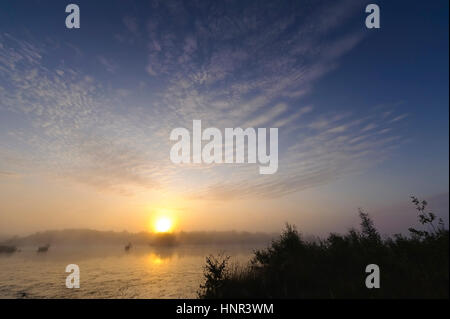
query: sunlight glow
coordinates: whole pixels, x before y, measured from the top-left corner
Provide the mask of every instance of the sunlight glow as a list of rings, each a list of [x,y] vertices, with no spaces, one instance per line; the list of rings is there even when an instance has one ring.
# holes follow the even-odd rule
[[[172,229],[173,225],[172,220],[166,217],[161,217],[157,219],[155,223],[155,231],[159,233],[163,233],[170,232]]]

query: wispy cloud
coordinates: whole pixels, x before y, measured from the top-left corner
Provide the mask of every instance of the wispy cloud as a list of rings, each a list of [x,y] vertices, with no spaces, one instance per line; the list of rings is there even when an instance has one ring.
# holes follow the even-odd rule
[[[15,172],[0,171],[0,179],[3,178],[16,178],[20,177],[20,174],[14,173]]]
[[[339,66],[340,58],[352,50],[364,38],[360,32],[344,28],[357,7],[354,1],[344,1],[297,10],[277,11],[277,7],[262,9],[258,3],[246,3],[229,12],[219,3],[214,3],[193,18],[187,13],[198,4],[175,1],[164,1],[153,4],[159,9],[150,13],[146,23],[128,15],[123,18],[123,27],[134,41],[145,41],[146,59],[134,62],[141,65],[142,74],[126,87],[111,85],[87,70],[75,69],[66,61],[56,61],[51,66],[45,61],[50,49],[42,43],[20,40],[9,34],[0,34],[0,110],[20,114],[28,122],[22,127],[13,129],[9,138],[20,148],[24,158],[30,154],[36,170],[50,172],[102,189],[130,193],[143,189],[178,189],[177,185],[189,175],[198,181],[194,190],[180,190],[181,194],[190,198],[222,199],[252,196],[275,197],[327,183],[343,176],[364,170],[387,157],[402,139],[395,132],[395,123],[406,117],[390,110],[363,115],[345,110],[331,113],[303,100],[314,88],[317,80]],[[193,119],[201,119],[204,126],[225,127],[280,127],[280,159],[279,172],[271,176],[258,176],[256,167],[251,165],[217,166],[196,165],[176,167],[169,160],[170,145],[168,138],[171,129],[182,126],[190,128]],[[111,60],[105,52],[94,57],[112,77],[120,79],[124,61]],[[145,83],[156,83],[146,92]]]
[[[111,73],[115,73],[117,71],[118,67],[117,63],[116,63],[110,59],[107,58],[103,56],[99,56],[98,59],[99,62],[104,66],[107,71]]]

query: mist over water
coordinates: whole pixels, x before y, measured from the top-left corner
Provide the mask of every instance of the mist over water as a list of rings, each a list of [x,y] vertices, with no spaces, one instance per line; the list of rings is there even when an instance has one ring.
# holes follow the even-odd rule
[[[222,252],[232,256],[232,262],[244,264],[251,258],[253,249],[258,248],[254,245],[232,245],[208,246],[204,245],[192,246],[163,247],[135,246],[127,253],[123,247],[118,245],[92,246],[52,246],[47,253],[37,253],[35,246],[21,247],[19,252],[8,255],[0,254],[0,298],[194,298],[203,279],[203,267],[205,263],[205,256]],[[67,264],[77,264],[80,269],[80,289],[68,289],[65,285],[66,277],[70,274],[65,272]]]

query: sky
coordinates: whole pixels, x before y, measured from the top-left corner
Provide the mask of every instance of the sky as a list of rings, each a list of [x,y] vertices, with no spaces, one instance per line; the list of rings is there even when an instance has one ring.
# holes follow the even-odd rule
[[[80,8],[80,29],[66,29],[65,1],[17,1],[0,2],[0,234],[22,234],[49,229],[82,228],[137,231],[150,230],[156,218],[166,216],[174,221],[176,230],[217,230],[280,231],[285,222],[293,223],[304,233],[321,235],[331,232],[341,232],[358,223],[357,211],[360,207],[370,214],[383,233],[403,232],[416,223],[417,217],[410,200],[411,194],[428,200],[432,209],[448,223],[449,162],[449,32],[448,1],[376,1],[380,8],[381,29],[366,29],[366,1],[74,1]],[[174,142],[169,140],[170,132],[179,126],[191,130],[194,119],[202,120],[202,128],[278,128],[279,156],[278,172],[271,175],[260,175],[256,164],[174,164],[168,155]]]

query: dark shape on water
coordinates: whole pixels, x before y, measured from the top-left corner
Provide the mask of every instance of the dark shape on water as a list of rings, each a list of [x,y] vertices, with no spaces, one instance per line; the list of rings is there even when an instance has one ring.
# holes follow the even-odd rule
[[[127,252],[131,249],[132,245],[131,242],[127,244],[124,249],[125,249],[126,253]]]
[[[0,245],[0,253],[4,253],[9,254],[13,253],[17,251],[17,248],[14,246],[4,245]]]
[[[44,246],[39,246],[37,252],[40,253],[47,252],[50,247],[50,244],[48,244]]]
[[[18,293],[19,297],[20,298],[25,299],[23,298],[28,298],[28,294],[25,292],[23,291]]]
[[[177,239],[175,234],[169,233],[157,233],[158,234],[155,234],[152,243],[151,241],[151,245],[156,246],[172,247],[178,245]]]

